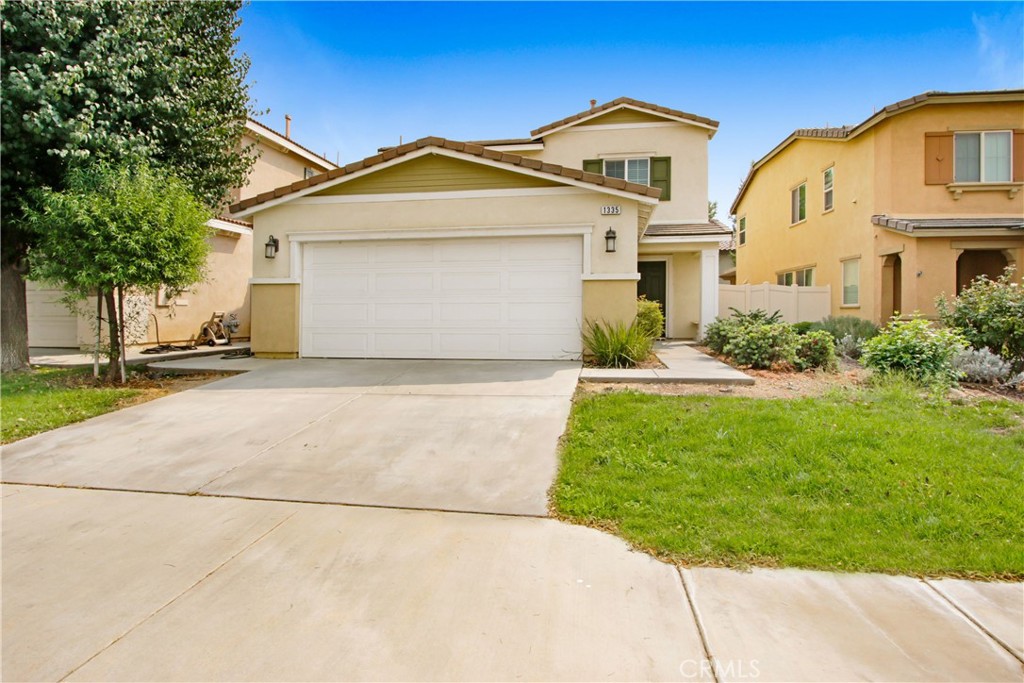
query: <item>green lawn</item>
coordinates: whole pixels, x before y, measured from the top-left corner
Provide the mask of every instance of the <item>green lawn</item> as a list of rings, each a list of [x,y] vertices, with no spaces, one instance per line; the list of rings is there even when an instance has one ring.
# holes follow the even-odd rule
[[[714,396],[664,396],[618,393],[584,396],[575,404],[563,446],[561,471],[552,492],[556,513],[572,520],[611,529],[637,546],[664,558],[691,564],[785,566],[836,570],[1008,578],[1024,578],[1024,404],[992,400],[960,405],[923,398],[903,386],[832,393],[826,398],[777,400]]]
[[[76,369],[37,368],[32,372],[4,374],[0,380],[0,442],[7,443],[117,409],[143,392],[139,389],[98,386],[92,386],[91,369]]]

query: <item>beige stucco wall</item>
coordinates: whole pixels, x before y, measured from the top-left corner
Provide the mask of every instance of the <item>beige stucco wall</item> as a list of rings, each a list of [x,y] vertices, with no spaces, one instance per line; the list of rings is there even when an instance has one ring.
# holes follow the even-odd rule
[[[692,339],[698,337],[702,285],[701,278],[701,250],[706,249],[717,249],[719,245],[715,242],[675,245],[654,245],[647,243],[640,243],[639,260],[667,261],[667,280],[666,333],[668,337],[679,339]]]
[[[569,193],[543,194],[538,196],[420,199],[409,201],[361,201],[353,203],[314,204],[285,203],[253,215],[255,244],[263,244],[272,233],[282,244],[277,258],[267,259],[260,249],[253,256],[253,278],[301,278],[301,272],[292,272],[290,233],[337,231],[337,232],[414,230],[426,232],[459,230],[469,237],[481,228],[546,228],[579,227],[591,234],[591,279],[602,275],[631,276],[636,275],[638,201],[581,188]],[[289,299],[265,297],[256,294],[264,285],[254,285],[252,308],[252,341],[255,352],[264,352],[271,348],[280,354],[285,347],[280,342],[280,328],[289,328],[294,334],[294,349],[298,349],[299,310],[301,285],[294,286],[295,295]],[[583,311],[586,318],[628,322],[635,316],[636,279],[622,280],[589,279],[583,282]],[[604,232],[609,228],[615,229],[618,235],[616,253],[605,252]],[[610,204],[620,205],[621,215],[601,216],[601,207]]]
[[[652,221],[656,223],[701,223],[707,220],[708,176],[708,144],[710,131],[703,127],[662,121],[670,125],[617,129],[596,129],[592,126],[580,125],[545,136],[543,151],[519,153],[573,168],[581,168],[585,159],[666,156],[671,157],[671,200],[660,202]]]
[[[299,349],[299,286],[295,284],[261,284],[253,283],[252,288],[252,306],[255,313],[253,317],[251,348],[252,352],[263,357],[296,357]]]
[[[329,168],[326,164],[318,163],[272,146],[266,142],[257,143],[258,156],[249,175],[247,183],[232,194],[232,200],[237,201],[304,179],[304,169],[308,167],[319,173]],[[245,135],[240,149],[256,142],[252,135]]]

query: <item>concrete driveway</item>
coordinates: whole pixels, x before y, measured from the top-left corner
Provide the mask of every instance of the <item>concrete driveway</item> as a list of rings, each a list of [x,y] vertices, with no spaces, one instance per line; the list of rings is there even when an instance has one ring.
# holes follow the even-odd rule
[[[555,471],[557,441],[563,430],[580,370],[579,363],[557,362],[303,360],[287,361],[19,442],[3,449],[3,475],[5,482],[173,493],[200,493],[277,500],[528,515],[546,515],[546,493]]]
[[[251,364],[262,369],[20,442],[3,450],[3,679],[10,680],[693,680],[708,681],[1021,680],[1023,586],[785,570],[678,569],[630,549],[615,536],[541,517],[579,365],[558,363],[299,361]]]

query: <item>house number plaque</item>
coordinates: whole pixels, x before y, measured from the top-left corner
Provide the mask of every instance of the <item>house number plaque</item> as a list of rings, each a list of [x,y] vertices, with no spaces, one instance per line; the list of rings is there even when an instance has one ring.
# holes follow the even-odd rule
[[[601,215],[621,215],[621,207],[618,205],[610,205],[606,206],[601,206]]]

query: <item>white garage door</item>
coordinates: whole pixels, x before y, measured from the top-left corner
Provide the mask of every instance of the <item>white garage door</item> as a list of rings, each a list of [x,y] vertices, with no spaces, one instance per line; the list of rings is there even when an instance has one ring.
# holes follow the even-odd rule
[[[28,339],[30,347],[78,348],[77,330],[77,318],[60,300],[64,293],[58,289],[50,289],[29,281],[26,285],[26,294],[28,325]]]
[[[459,358],[494,359],[549,359],[577,357],[581,351],[580,328],[582,297],[582,237],[487,238],[324,243],[305,244],[302,291],[302,355],[309,357]]]

